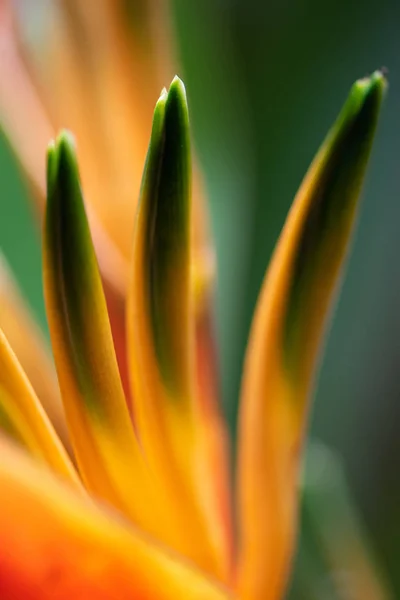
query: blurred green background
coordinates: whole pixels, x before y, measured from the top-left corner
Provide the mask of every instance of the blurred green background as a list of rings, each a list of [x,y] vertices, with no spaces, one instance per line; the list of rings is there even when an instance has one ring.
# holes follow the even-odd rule
[[[183,74],[187,86],[195,141],[206,179],[218,258],[218,280],[217,307],[224,405],[231,424],[234,429],[242,360],[252,314],[262,278],[294,194],[312,158],[338,112],[353,81],[384,65],[389,71],[390,90],[386,100],[367,181],[359,225],[339,303],[335,313],[317,389],[311,424],[311,433],[341,453],[354,496],[373,540],[375,551],[394,584],[395,596],[400,598],[400,434],[400,275],[399,271],[400,231],[400,6],[399,0],[327,0],[323,2],[315,0],[203,0],[196,2],[173,0],[171,5]],[[0,145],[1,216],[0,223],[1,246],[7,255],[39,319],[44,323],[41,283],[39,242],[26,199],[27,193],[4,139]]]

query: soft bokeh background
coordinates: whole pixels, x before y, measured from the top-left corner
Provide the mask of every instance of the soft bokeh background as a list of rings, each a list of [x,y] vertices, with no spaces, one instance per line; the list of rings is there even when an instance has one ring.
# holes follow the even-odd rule
[[[251,316],[266,265],[298,185],[340,107],[353,80],[385,65],[389,72],[390,89],[384,109],[367,182],[359,225],[338,307],[331,328],[317,390],[311,424],[312,434],[341,452],[355,498],[369,530],[377,556],[394,583],[395,596],[400,598],[400,437],[398,433],[400,418],[400,151],[400,9],[399,0],[302,0],[200,0],[172,0],[171,4],[183,74],[187,86],[195,141],[205,176],[218,255],[219,281],[217,304],[225,409],[234,429],[241,365]],[[39,241],[26,200],[28,196],[5,140],[0,141],[0,241],[41,323],[45,323],[41,287]]]

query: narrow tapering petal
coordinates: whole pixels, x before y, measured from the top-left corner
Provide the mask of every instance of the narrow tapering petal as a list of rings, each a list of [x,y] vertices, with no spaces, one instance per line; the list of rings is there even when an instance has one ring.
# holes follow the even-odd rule
[[[195,389],[194,320],[191,287],[190,254],[191,174],[188,113],[185,89],[180,79],[175,77],[168,92],[164,89],[156,105],[150,142],[142,184],[140,202],[134,235],[133,266],[128,303],[128,336],[129,364],[134,401],[134,412],[141,441],[152,468],[159,478],[169,507],[170,517],[176,524],[176,531],[180,538],[173,541],[173,546],[194,559],[206,569],[221,575],[223,562],[217,530],[207,526],[206,508],[197,493],[199,470],[204,468],[199,452],[199,441],[196,417]]]
[[[74,486],[82,487],[77,474],[61,442],[51,424],[25,374],[10,346],[4,334],[0,328],[0,429],[4,429],[27,448],[35,456],[46,463],[58,473],[67,478]]]
[[[125,512],[137,523],[153,531],[158,528],[160,522],[151,499],[150,483],[139,446],[132,427],[121,383],[116,360],[103,290],[92,243],[82,197],[73,141],[68,133],[62,133],[48,151],[48,198],[44,231],[44,277],[45,297],[52,345],[61,392],[76,457],[83,479],[89,490],[106,499]]]
[[[151,543],[117,515],[104,512],[88,499],[79,497],[49,473],[42,470],[25,456],[0,439],[0,554],[0,597],[4,600],[87,600],[91,599],[102,600],[174,600],[181,598],[187,600],[226,600],[230,596],[217,585],[209,581],[198,571]]]
[[[0,253],[0,326],[30,382],[46,413],[67,450],[71,452],[71,447],[63,408],[61,400],[54,366],[47,343],[14,278],[4,256]]]
[[[384,75],[377,71],[370,77],[356,82],[340,115],[315,159],[299,191],[289,215],[264,282],[253,325],[247,354],[241,403],[238,477],[240,545],[238,584],[241,595],[245,600],[277,600],[283,592],[296,529],[298,471],[308,406],[320,344],[351,236],[360,191],[371,147],[385,85]]]
[[[181,412],[191,413],[192,407],[191,386],[191,362],[193,350],[191,346],[189,286],[190,266],[190,167],[188,120],[185,92],[180,81],[175,79],[168,93],[164,91],[156,106],[151,142],[142,187],[141,200],[134,244],[134,279],[131,286],[132,298],[132,315],[129,323],[133,337],[139,336],[139,308],[143,308],[144,318],[149,329],[147,336],[150,342],[154,367],[163,390],[177,403],[181,405]],[[132,368],[135,386],[139,387],[139,374]],[[134,355],[139,351],[132,342],[131,348]],[[139,306],[139,291],[144,300]]]

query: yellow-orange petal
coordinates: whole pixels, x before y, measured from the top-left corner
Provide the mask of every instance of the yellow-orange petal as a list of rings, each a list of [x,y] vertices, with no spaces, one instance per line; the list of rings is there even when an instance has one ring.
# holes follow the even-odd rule
[[[206,476],[200,455],[195,396],[195,367],[194,322],[190,264],[191,238],[190,234],[191,174],[188,115],[185,91],[181,81],[175,77],[168,92],[164,89],[156,105],[134,236],[132,276],[128,301],[128,335],[129,373],[131,378],[135,419],[142,444],[152,469],[159,478],[167,500],[172,521],[179,522],[185,535],[180,550],[206,569],[221,576],[226,568],[226,559],[220,538],[221,532],[210,526],[207,516],[207,508],[197,488],[210,483],[198,480]]]
[[[80,487],[80,482],[76,472],[65,450],[24,373],[4,334],[0,328],[0,411],[3,416],[3,425],[7,422],[22,441],[37,457],[44,461],[54,470],[65,477],[73,484]]]
[[[54,366],[42,334],[25,302],[5,260],[0,251],[0,326],[17,357],[44,409],[65,447],[70,450],[70,444],[64,411],[62,405]]]
[[[173,555],[153,545],[117,516],[105,512],[88,500],[79,497],[49,474],[41,470],[25,456],[0,439],[0,597],[4,600],[90,600],[174,600],[181,598],[187,600],[228,600],[229,594]]]
[[[135,522],[154,533],[158,533],[161,525],[150,489],[150,478],[132,427],[118,371],[104,295],[83,202],[73,143],[69,134],[62,133],[54,145],[49,148],[48,161],[48,199],[44,231],[44,278],[45,298],[51,338],[59,383],[73,446],[82,477],[89,490],[106,499],[131,517]]]
[[[370,77],[355,83],[343,110],[316,157],[300,188],[289,215],[265,279],[252,328],[246,360],[241,403],[238,466],[239,523],[240,539],[238,570],[238,589],[243,600],[277,600],[283,593],[292,552],[296,529],[298,472],[308,404],[321,338],[345,257],[356,213],[357,203],[373,139],[385,84],[384,76],[378,71]]]
[[[6,391],[0,385],[0,431],[8,436],[19,445],[26,449],[29,453],[42,459],[42,452],[36,441],[35,437],[30,427],[27,425],[25,416]]]

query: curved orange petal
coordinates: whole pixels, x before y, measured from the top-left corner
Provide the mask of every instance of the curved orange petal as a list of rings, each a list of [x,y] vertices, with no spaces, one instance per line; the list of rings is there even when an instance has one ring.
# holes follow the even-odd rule
[[[52,345],[61,392],[73,446],[81,474],[88,489],[104,498],[128,514],[137,523],[156,534],[163,527],[169,530],[168,520],[159,520],[156,508],[163,505],[153,495],[150,477],[132,427],[118,371],[104,295],[83,202],[73,144],[68,134],[63,133],[49,150],[48,161],[48,200],[44,231],[44,284],[46,305]]]
[[[194,326],[191,286],[190,255],[191,238],[190,233],[190,155],[188,121],[186,98],[182,82],[175,77],[168,93],[164,90],[156,106],[152,133],[142,186],[142,190],[134,237],[132,278],[128,303],[128,342],[130,374],[132,381],[134,412],[140,438],[152,469],[160,478],[170,505],[171,517],[181,521],[183,530],[190,534],[186,535],[184,553],[192,557],[206,569],[221,575],[226,568],[220,536],[221,532],[209,526],[203,499],[198,493],[199,486],[209,484],[199,480],[200,459],[194,381]]]
[[[298,473],[309,398],[314,378],[315,365],[326,322],[344,261],[354,223],[360,190],[372,144],[385,84],[384,76],[379,72],[354,84],[344,108],[316,157],[300,188],[286,222],[264,282],[253,324],[246,360],[241,404],[238,474],[240,548],[238,568],[238,586],[243,600],[277,600],[283,592],[295,537],[298,499]]]
[[[227,600],[230,595],[174,556],[152,545],[115,515],[106,513],[89,501],[77,496],[48,473],[41,470],[13,447],[0,440],[0,597],[4,600],[79,600],[140,600],[174,600],[181,598],[188,600]]]
[[[61,474],[74,484],[80,487],[80,482],[76,472],[65,450],[55,432],[21,367],[4,334],[0,328],[0,409],[6,421],[12,425],[13,429],[20,432],[28,432],[24,439],[28,441],[27,445],[34,453],[48,464],[57,472]]]
[[[40,331],[22,297],[16,282],[13,278],[4,258],[0,253],[0,325],[38,397],[45,411],[64,445],[70,450],[70,442],[64,412],[61,401],[54,365],[52,361],[43,336]]]

